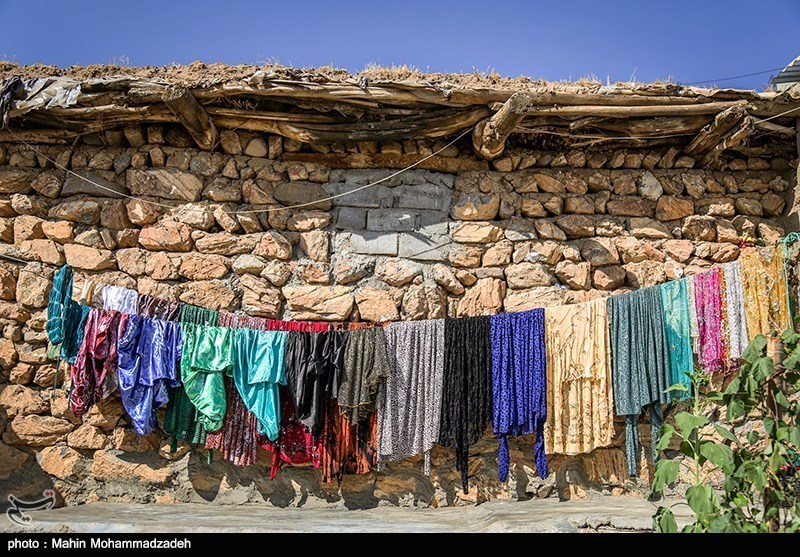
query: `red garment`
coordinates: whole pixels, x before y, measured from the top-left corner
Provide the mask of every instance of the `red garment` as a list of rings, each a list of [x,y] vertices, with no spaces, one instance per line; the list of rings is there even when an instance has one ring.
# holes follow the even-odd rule
[[[325,322],[297,321],[288,321],[269,319],[267,321],[267,330],[286,331],[315,332],[321,332],[328,331],[332,328],[329,323]]]
[[[319,441],[313,438],[307,426],[295,418],[292,398],[286,387],[281,387],[280,396],[282,402],[280,431],[277,440],[271,442],[265,437],[260,437],[261,446],[272,453],[273,457],[270,473],[270,479],[274,479],[284,462],[297,465],[311,464],[315,469],[321,466]]]
[[[227,408],[222,428],[214,432],[207,433],[206,440],[206,448],[219,450],[225,459],[237,466],[244,467],[255,463],[257,459],[257,417],[249,411],[240,396],[233,380],[227,379],[226,384],[226,394]]]
[[[335,478],[340,484],[345,474],[362,474],[370,472],[377,462],[377,412],[372,412],[364,422],[354,424],[339,412],[336,400],[328,398],[326,402],[326,411],[321,439],[321,449],[320,453],[323,482],[328,483]]]
[[[117,362],[117,348],[118,340],[126,328],[129,315],[117,311],[91,308],[86,320],[83,339],[74,365],[70,369],[72,386],[70,394],[70,401],[73,412],[78,417],[82,417],[91,406],[114,392],[118,387]]]

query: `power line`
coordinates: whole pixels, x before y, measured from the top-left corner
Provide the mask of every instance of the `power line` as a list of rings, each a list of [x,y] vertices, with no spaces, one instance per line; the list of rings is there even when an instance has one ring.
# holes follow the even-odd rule
[[[694,85],[698,84],[711,83],[723,81],[728,81],[742,78],[755,76],[769,73],[782,70],[783,67],[776,68],[735,76],[721,78],[690,82],[680,82],[679,85]]]

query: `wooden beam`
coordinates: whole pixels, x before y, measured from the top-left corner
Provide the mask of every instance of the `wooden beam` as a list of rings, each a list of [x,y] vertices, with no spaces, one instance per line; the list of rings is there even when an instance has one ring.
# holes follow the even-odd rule
[[[79,135],[78,133],[70,130],[46,128],[47,129],[13,129],[8,128],[0,130],[0,143],[20,143],[22,142],[44,144],[63,144],[70,143],[76,139]]]
[[[174,87],[166,90],[161,96],[164,103],[183,125],[201,149],[210,150],[215,147],[219,139],[219,134],[213,122],[208,115],[189,90],[181,87]]]
[[[750,118],[743,107],[734,106],[719,113],[711,123],[701,129],[698,133],[684,150],[684,154],[700,159],[710,152],[728,136],[734,128],[738,128],[743,119]]]
[[[704,114],[715,114],[721,111],[734,106],[747,106],[747,101],[726,101],[697,104],[655,106],[596,106],[592,105],[580,106],[559,106],[543,108],[532,106],[527,110],[527,115],[534,116],[589,117],[593,116],[604,117],[644,117],[667,116],[682,116]]]
[[[472,142],[474,150],[484,159],[492,160],[498,157],[503,153],[506,139],[510,136],[516,126],[525,116],[527,111],[531,105],[531,98],[526,93],[514,93],[493,116],[478,123],[475,127],[472,134]]]
[[[733,130],[708,152],[705,156],[700,159],[700,165],[705,166],[720,155],[726,149],[740,145],[750,136],[754,129],[752,118],[748,116],[739,122],[739,123]]]
[[[331,168],[350,169],[355,168],[370,169],[393,168],[404,168],[419,161],[423,157],[419,155],[369,154],[359,153],[284,153],[282,158],[286,161],[311,162],[327,166]],[[484,161],[468,159],[461,157],[451,157],[435,156],[419,164],[415,168],[450,173],[456,173],[467,170],[488,170],[488,163]]]

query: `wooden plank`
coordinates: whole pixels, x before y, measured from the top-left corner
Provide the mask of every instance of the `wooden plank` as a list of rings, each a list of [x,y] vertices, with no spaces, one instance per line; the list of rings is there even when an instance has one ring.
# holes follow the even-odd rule
[[[685,154],[692,156],[698,159],[702,158],[727,137],[733,128],[738,126],[743,119],[749,118],[745,109],[739,106],[734,106],[719,113],[712,122],[703,128],[683,150]]]
[[[175,87],[167,90],[162,96],[162,100],[167,107],[178,119],[202,150],[212,150],[216,145],[219,139],[219,134],[213,122],[208,114],[198,102],[188,89],[180,87]]]
[[[530,97],[524,93],[516,93],[510,97],[496,113],[489,118],[478,123],[473,130],[472,139],[473,148],[480,156],[487,160],[492,160],[500,156],[504,150],[506,140],[519,122],[523,119],[530,105]]]
[[[8,128],[4,129],[0,129],[0,142],[5,143],[19,143],[24,142],[28,143],[51,144],[61,144],[70,143],[78,137],[79,133],[69,130],[48,128],[46,129],[15,129]]]
[[[746,101],[727,101],[700,104],[684,105],[649,106],[562,106],[542,108],[533,106],[528,109],[527,114],[532,116],[555,115],[563,117],[589,117],[593,116],[608,117],[645,117],[668,116],[681,116],[703,114],[715,114],[721,111],[734,106],[747,106]]]
[[[333,168],[348,169],[359,168],[370,169],[393,168],[405,168],[423,158],[419,155],[368,154],[360,153],[283,153],[283,159],[287,161],[310,162],[321,164]],[[468,170],[488,170],[488,165],[486,161],[462,158],[435,156],[419,164],[414,168],[450,173],[455,173]]]

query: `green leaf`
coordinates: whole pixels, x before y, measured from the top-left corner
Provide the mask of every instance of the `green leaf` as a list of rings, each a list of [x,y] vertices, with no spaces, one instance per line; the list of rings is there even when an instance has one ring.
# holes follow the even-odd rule
[[[745,409],[744,402],[738,399],[732,399],[729,403],[727,409],[727,419],[730,421],[736,420],[741,417],[745,414]]]
[[[759,441],[761,437],[760,432],[759,432],[755,430],[752,430],[748,432],[746,437],[749,444],[753,445],[755,444]]]
[[[765,349],[768,341],[764,335],[758,334],[751,342],[743,353],[743,358],[748,362],[753,362],[761,356]]]
[[[733,503],[737,506],[743,508],[748,505],[748,500],[746,496],[740,492],[739,492],[734,495],[733,499]]]
[[[680,383],[676,383],[664,390],[665,393],[676,392],[683,392],[685,393],[690,391],[690,389],[687,385]]]
[[[774,392],[774,398],[776,403],[784,409],[788,409],[790,407],[790,403],[783,392],[784,391],[778,390]]]
[[[768,436],[776,436],[776,423],[774,419],[770,418],[764,418],[763,422],[765,430]]]
[[[714,427],[718,434],[724,438],[738,445],[740,441],[736,437],[730,430],[725,427],[718,424],[714,424]]]
[[[791,427],[789,433],[789,443],[794,447],[800,447],[800,426],[796,425]]]
[[[774,361],[770,358],[766,356],[757,359],[754,363],[752,369],[752,377],[755,382],[760,382],[771,376],[774,371]]]
[[[675,417],[675,421],[683,438],[688,438],[692,431],[697,430],[708,423],[708,419],[703,416],[694,415],[687,412],[680,412]]]
[[[686,494],[688,504],[701,520],[707,519],[711,515],[718,513],[718,500],[716,494],[710,485],[695,485],[688,488]]]
[[[705,441],[700,446],[700,453],[708,460],[718,467],[722,469],[724,473],[728,474],[732,472],[734,463],[733,453],[729,446],[720,443],[716,443],[712,441]]]
[[[659,507],[659,508],[654,516],[654,530],[659,533],[677,533],[678,530],[676,521],[673,513],[670,509]]]
[[[661,430],[661,434],[658,442],[655,448],[660,451],[666,449],[669,445],[674,435],[677,435],[677,432],[671,424],[664,424]]]
[[[664,485],[673,483],[677,480],[679,469],[679,462],[670,460],[662,460],[657,461],[655,473],[653,478],[652,491],[654,493],[662,493]]]
[[[740,376],[735,376],[731,381],[723,393],[727,395],[732,395],[738,392],[740,387],[740,383],[741,381]]]

